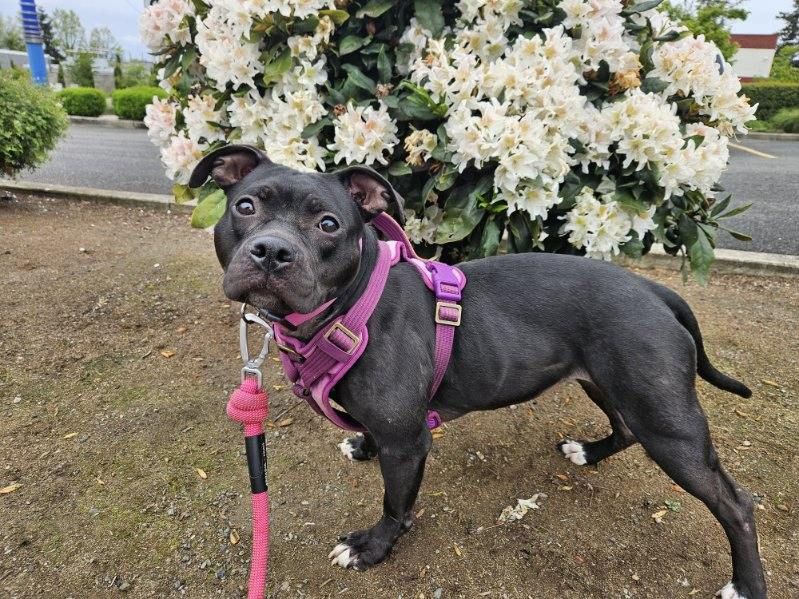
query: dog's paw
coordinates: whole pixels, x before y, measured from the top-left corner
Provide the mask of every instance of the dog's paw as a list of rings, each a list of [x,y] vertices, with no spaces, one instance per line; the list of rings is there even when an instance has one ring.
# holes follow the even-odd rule
[[[369,460],[376,456],[376,451],[369,447],[363,434],[356,434],[356,436],[348,438],[338,444],[338,446],[343,455],[352,461],[364,461]]]
[[[577,465],[585,465],[587,462],[584,446],[581,442],[567,439],[560,442],[557,446],[562,455]]]
[[[732,581],[731,581],[718,591],[715,596],[721,599],[747,599],[744,595],[740,594],[735,587]]]
[[[391,544],[375,535],[369,530],[360,530],[341,537],[342,542],[335,546],[328,556],[331,561],[331,565],[337,565],[345,569],[350,568],[358,571],[362,571],[383,561],[389,554],[391,550]]]

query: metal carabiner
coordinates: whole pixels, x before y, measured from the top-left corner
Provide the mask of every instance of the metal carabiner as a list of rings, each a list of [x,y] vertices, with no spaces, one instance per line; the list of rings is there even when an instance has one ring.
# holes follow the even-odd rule
[[[242,304],[241,309],[241,316],[239,329],[240,337],[240,352],[244,365],[241,371],[242,383],[248,376],[255,376],[259,387],[262,387],[262,373],[261,368],[268,354],[269,344],[274,335],[272,327],[268,322],[256,314],[246,312],[247,304]],[[250,358],[248,339],[248,325],[255,324],[265,329],[263,344],[260,352],[257,357]]]

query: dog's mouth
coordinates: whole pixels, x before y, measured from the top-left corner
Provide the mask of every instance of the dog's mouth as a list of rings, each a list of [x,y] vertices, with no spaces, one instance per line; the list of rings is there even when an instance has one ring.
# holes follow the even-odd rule
[[[247,304],[253,307],[267,312],[277,317],[282,317],[291,313],[304,313],[312,311],[320,302],[315,302],[315,284],[302,285],[302,281],[310,281],[310,277],[281,275],[277,276],[258,269],[247,267],[242,269],[230,268],[225,274],[223,282],[224,293],[229,299]]]

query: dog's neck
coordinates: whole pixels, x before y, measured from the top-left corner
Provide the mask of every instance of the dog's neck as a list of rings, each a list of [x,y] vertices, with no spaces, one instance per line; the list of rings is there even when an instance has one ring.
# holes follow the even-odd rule
[[[378,240],[377,235],[373,227],[365,225],[363,229],[360,263],[356,274],[349,283],[335,294],[336,300],[329,309],[325,310],[316,317],[301,324],[296,329],[285,332],[291,336],[306,341],[310,339],[327,322],[345,313],[354,305],[364,292],[368,285],[378,257]]]

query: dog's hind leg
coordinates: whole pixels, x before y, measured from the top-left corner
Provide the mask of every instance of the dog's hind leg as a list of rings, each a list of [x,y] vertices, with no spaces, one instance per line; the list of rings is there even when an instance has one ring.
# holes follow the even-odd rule
[[[627,448],[636,442],[635,438],[616,409],[611,406],[601,391],[594,383],[584,380],[577,380],[591,400],[606,414],[612,428],[611,434],[598,441],[585,441],[566,439],[557,443],[557,448],[562,455],[577,465],[595,464]]]
[[[369,432],[359,433],[352,437],[347,438],[342,442],[337,445],[344,456],[353,461],[366,461],[375,457],[378,452],[378,447],[373,437]]]
[[[660,397],[648,397],[638,394],[631,395],[622,408],[625,422],[652,459],[681,487],[702,501],[706,505],[723,527],[731,547],[733,571],[732,579],[719,593],[723,599],[766,599],[766,585],[759,554],[752,498],[722,467],[712,444],[705,415],[697,400],[695,391],[692,387],[683,397],[675,397],[675,389],[669,389]]]

